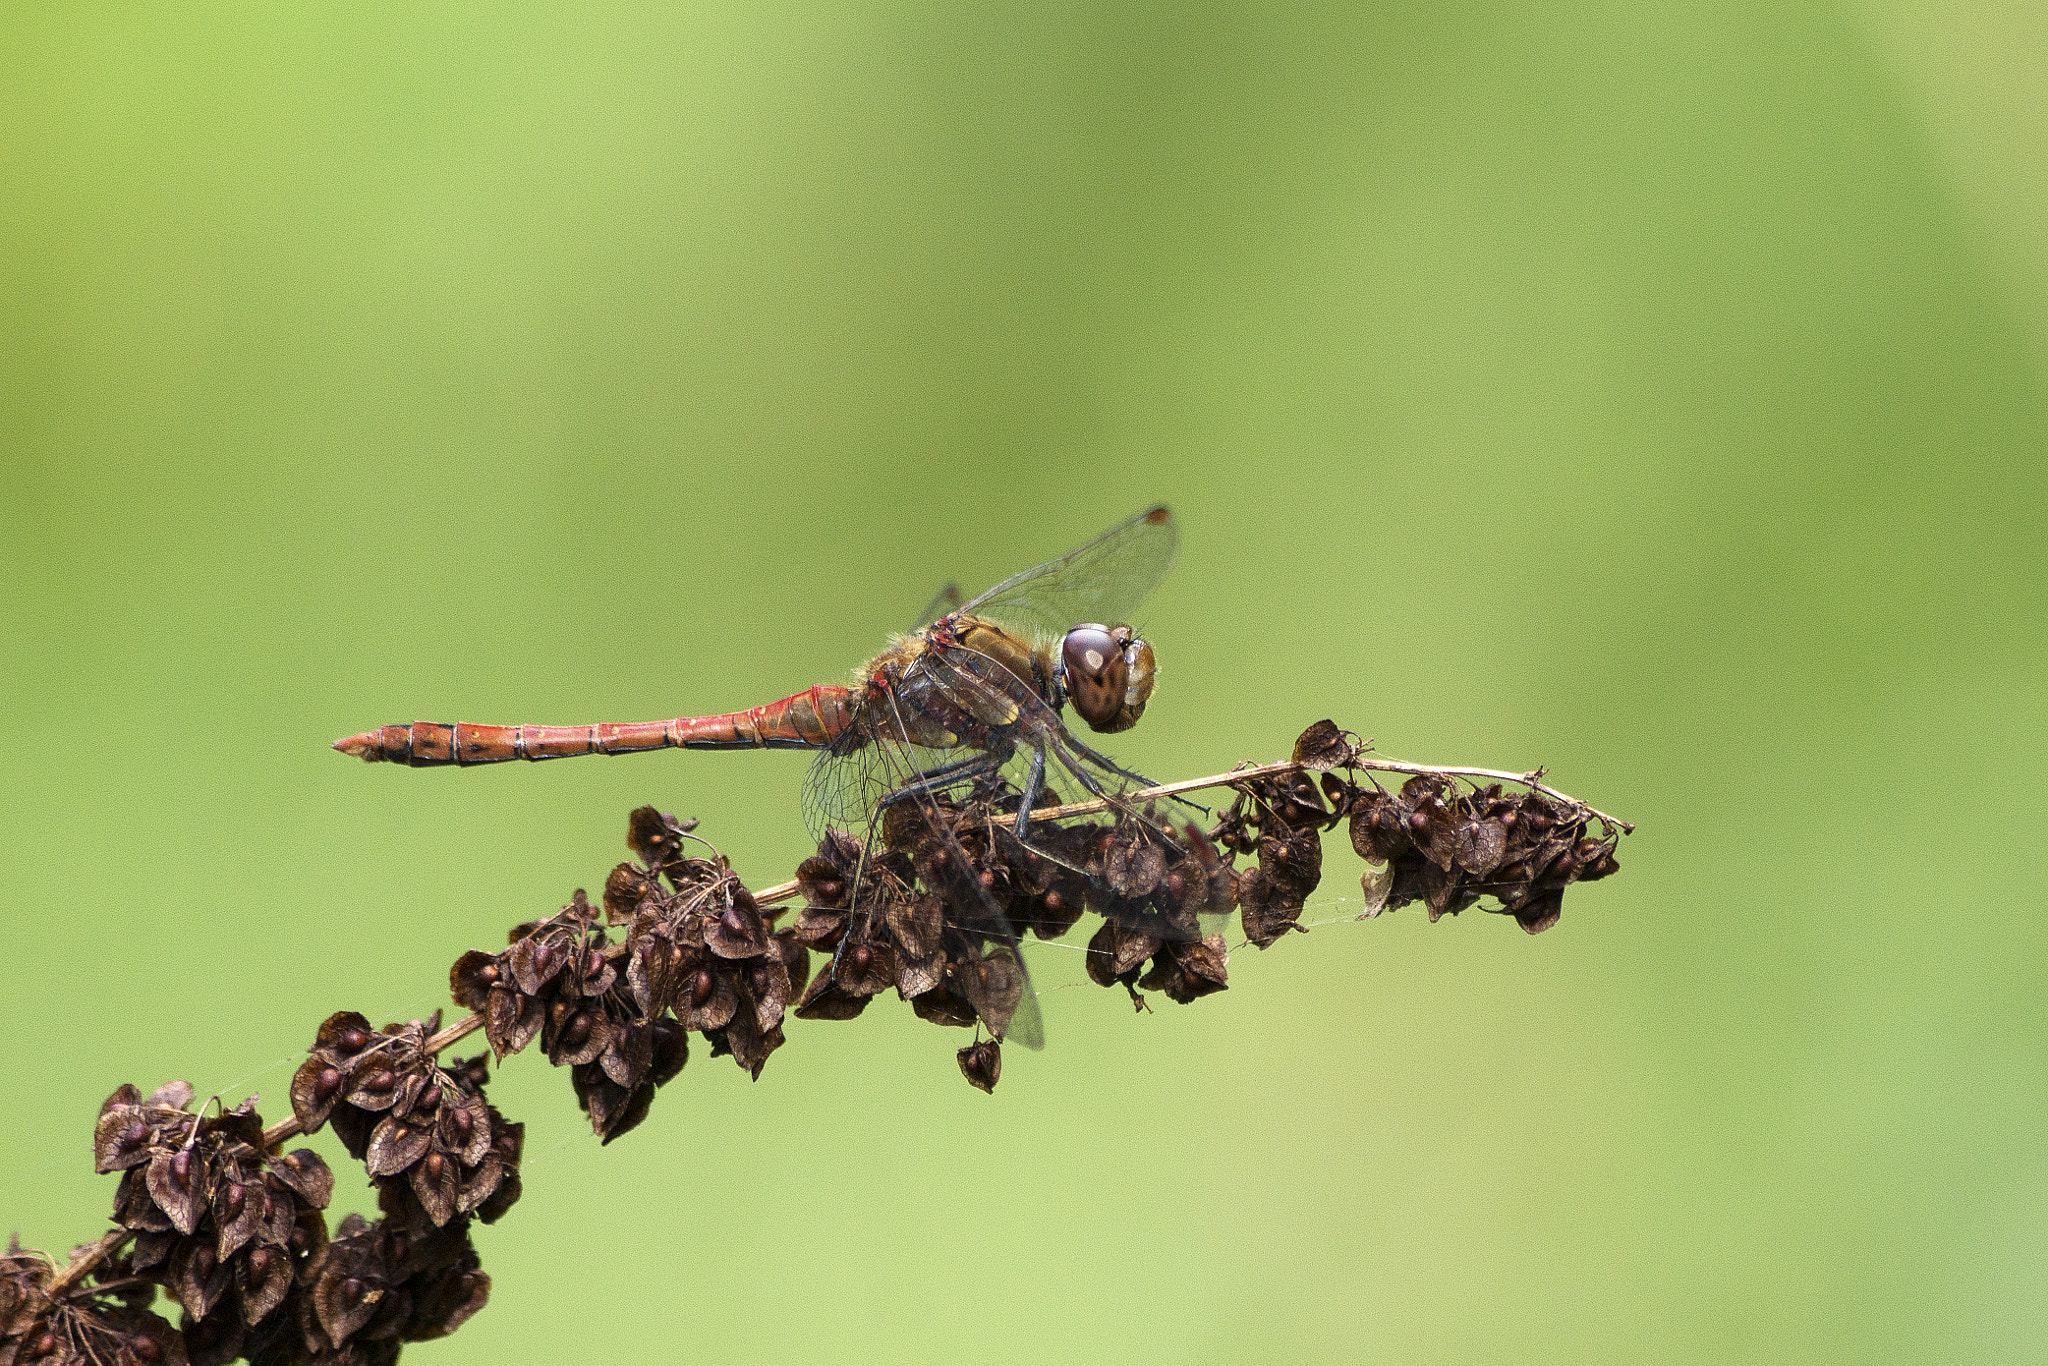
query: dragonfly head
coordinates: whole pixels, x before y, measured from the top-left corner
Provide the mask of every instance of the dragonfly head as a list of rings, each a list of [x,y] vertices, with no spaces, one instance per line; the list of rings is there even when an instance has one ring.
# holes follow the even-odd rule
[[[1084,623],[1073,626],[1065,636],[1060,653],[1061,684],[1079,716],[1096,732],[1115,733],[1131,728],[1141,716],[1153,691],[1156,667],[1152,648],[1127,626]]]

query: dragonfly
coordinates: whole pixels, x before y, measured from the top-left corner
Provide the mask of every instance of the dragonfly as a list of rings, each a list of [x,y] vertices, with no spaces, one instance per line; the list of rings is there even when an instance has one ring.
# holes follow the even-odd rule
[[[822,684],[746,710],[634,723],[512,726],[415,721],[344,737],[333,748],[368,761],[423,766],[463,766],[664,749],[800,749],[818,752],[803,785],[803,809],[814,837],[833,827],[874,832],[883,813],[906,802],[932,803],[948,792],[983,784],[1015,793],[1014,835],[1025,841],[1034,813],[1049,801],[1116,800],[1121,792],[1150,782],[1092,747],[1064,723],[1068,706],[1094,733],[1117,734],[1137,724],[1152,697],[1158,669],[1154,651],[1129,620],[1166,573],[1178,543],[1178,525],[1165,505],[1141,511],[1066,554],[1015,574],[961,605],[952,590],[943,591],[912,631],[895,637],[845,685]],[[1008,1035],[1036,1047],[1043,1036],[1029,988]],[[990,905],[990,918],[1016,948],[1001,914]]]

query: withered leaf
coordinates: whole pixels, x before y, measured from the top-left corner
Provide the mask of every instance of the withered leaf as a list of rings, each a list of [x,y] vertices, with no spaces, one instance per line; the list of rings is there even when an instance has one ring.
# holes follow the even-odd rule
[[[1001,1055],[999,1043],[994,1040],[983,1040],[963,1047],[957,1052],[956,1059],[963,1075],[974,1087],[990,1094],[999,1080],[1001,1071]]]
[[[999,1039],[1005,1035],[1025,989],[1025,978],[1020,964],[1007,945],[994,945],[983,956],[967,958],[950,965],[948,987],[972,1005],[987,1030]]]
[[[1270,885],[1278,892],[1293,900],[1305,900],[1319,885],[1321,865],[1321,837],[1318,828],[1311,827],[1281,828],[1262,834],[1256,844],[1260,867]]]
[[[495,1154],[488,1154],[467,1175],[459,1188],[456,1203],[457,1212],[466,1213],[474,1211],[497,1191],[506,1173],[505,1163]]]
[[[481,1010],[491,988],[499,982],[503,973],[498,954],[472,950],[463,954],[450,968],[450,986],[452,998],[457,1005],[473,1010]]]
[[[927,1022],[944,1026],[969,1027],[975,1024],[978,1018],[971,1004],[943,987],[939,987],[911,998],[911,1006],[916,1015]],[[861,998],[864,1005],[867,998]]]
[[[316,1132],[326,1121],[335,1104],[340,1100],[346,1079],[344,1070],[315,1052],[299,1067],[290,1086],[289,1096],[294,1115],[306,1133]]]
[[[399,1103],[405,1096],[405,1077],[389,1057],[366,1056],[348,1070],[343,1095],[350,1105],[368,1112],[382,1112],[396,1107],[404,1109]]]
[[[96,1121],[94,1138],[95,1172],[102,1174],[138,1166],[150,1160],[152,1127],[144,1118],[139,1105],[132,1103],[104,1110]],[[133,1086],[122,1089],[133,1092]]]
[[[673,1009],[688,1029],[704,1032],[724,1027],[733,1017],[739,1006],[739,998],[732,971],[723,964],[713,959],[699,966],[685,984],[685,990]]]
[[[706,923],[704,930],[704,945],[720,958],[731,959],[751,958],[766,953],[768,946],[768,930],[759,912],[748,899],[744,902],[736,901]]]
[[[141,1102],[141,1093],[132,1083],[122,1083],[102,1104],[99,1114],[102,1118],[110,1111],[118,1107],[138,1106]],[[4,1287],[6,1283],[0,1280],[0,1287]],[[4,1293],[4,1289],[0,1289],[0,1293]]]
[[[1538,891],[1513,913],[1518,923],[1529,933],[1536,934],[1555,925],[1561,916],[1562,887]]]
[[[1458,865],[1482,877],[1499,864],[1507,848],[1506,832],[1498,822],[1489,820],[1467,820],[1457,828],[1455,856]]]
[[[480,1270],[464,1270],[459,1273],[438,1278],[414,1307],[411,1327],[405,1336],[407,1341],[428,1341],[451,1334],[484,1306],[488,1299],[491,1283],[489,1276]]]
[[[317,1031],[314,1050],[322,1053],[332,1061],[344,1060],[357,1054],[370,1043],[375,1034],[366,1017],[355,1011],[341,1011],[334,1014],[324,1021]]]
[[[652,806],[643,806],[631,811],[629,818],[628,845],[648,865],[658,865],[678,856],[681,846],[680,833],[662,813]]]
[[[368,1324],[376,1312],[383,1295],[383,1287],[351,1273],[335,1250],[343,1245],[338,1241],[330,1245],[322,1264],[315,1269],[312,1282],[311,1299],[315,1317],[330,1341],[338,1345],[345,1343],[357,1330]]]
[[[644,1017],[654,1017],[667,1009],[679,989],[679,978],[684,960],[684,950],[667,939],[650,933],[633,938],[626,973],[629,990]]]
[[[1445,914],[1456,915],[1476,902],[1477,894],[1466,889],[1459,874],[1430,862],[1420,867],[1423,898],[1432,924]]]
[[[271,1210],[272,1202],[262,1183],[229,1177],[216,1182],[211,1204],[216,1238],[215,1254],[218,1261],[225,1262],[255,1235]]]
[[[465,1165],[473,1165],[482,1160],[490,1145],[492,1134],[491,1108],[482,1096],[474,1092],[467,1092],[450,1098],[443,1105],[437,1120],[437,1132],[442,1148],[456,1155]]]
[[[797,869],[796,879],[808,909],[842,908],[846,906],[850,891],[850,869],[824,851],[804,860]]]
[[[430,1220],[436,1227],[445,1226],[457,1211],[460,1171],[458,1164],[444,1153],[430,1152],[421,1160],[411,1165],[405,1174],[412,1191]]]
[[[210,1177],[204,1152],[194,1149],[182,1149],[175,1152],[160,1152],[151,1159],[146,1169],[146,1184],[150,1196],[179,1232],[189,1236],[195,1232],[206,1213]]]
[[[176,1110],[184,1109],[194,1093],[194,1087],[186,1080],[172,1080],[162,1084],[148,1096],[144,1104]]]
[[[873,995],[857,995],[844,989],[827,970],[814,977],[800,999],[794,1012],[799,1019],[840,1021],[854,1019],[865,1009]]]
[[[643,869],[631,863],[623,863],[616,866],[607,877],[603,895],[603,903],[607,919],[613,923],[622,923],[632,919],[643,903],[658,897],[659,888]]]
[[[194,1240],[181,1244],[171,1256],[171,1271],[167,1287],[189,1315],[195,1319],[204,1318],[232,1282],[232,1268],[217,1259],[209,1242]]]
[[[502,987],[492,991],[485,1008],[485,1033],[495,1055],[501,1059],[524,1049],[540,1031],[545,1019],[545,1008],[540,1000],[509,988]]]
[[[389,1114],[377,1124],[372,1133],[365,1162],[371,1176],[393,1175],[405,1170],[417,1162],[427,1153],[432,1141],[432,1127],[428,1124],[415,1122],[408,1117]]]
[[[1318,771],[1332,769],[1351,762],[1357,755],[1357,747],[1350,737],[1331,720],[1325,719],[1314,723],[1299,736],[1293,748],[1292,761],[1309,769]]]
[[[910,999],[922,996],[940,986],[943,980],[944,959],[935,953],[928,958],[915,960],[901,954],[897,956],[896,986],[900,997]]]
[[[850,993],[859,996],[873,996],[893,985],[896,980],[895,955],[885,944],[871,942],[859,942],[843,948],[830,970],[840,986]]]
[[[644,1023],[627,1023],[618,1027],[610,1044],[598,1059],[598,1066],[614,1083],[629,1090],[639,1084],[645,1076],[651,1063],[653,1044],[651,1027]]]
[[[333,1173],[318,1153],[310,1149],[299,1149],[270,1160],[270,1169],[273,1176],[296,1194],[305,1204],[317,1209],[325,1208],[331,1198],[334,1181]]]
[[[1227,988],[1227,947],[1222,936],[1208,936],[1198,941],[1175,941],[1164,943],[1153,961],[1153,967],[1137,982],[1140,987],[1161,992],[1173,1001],[1183,1004]]]
[[[885,908],[883,917],[886,927],[906,956],[915,959],[927,959],[937,952],[944,929],[944,907],[940,899],[932,894],[923,896],[892,899]]]
[[[147,1166],[138,1166],[124,1172],[116,1193],[116,1219],[124,1228],[155,1233],[167,1233],[173,1229],[172,1223],[149,1194],[146,1181]]]
[[[523,938],[512,945],[507,954],[515,982],[521,992],[531,996],[541,995],[545,987],[568,966],[573,955],[567,946],[557,942],[553,934],[544,934]]]
[[[1262,869],[1250,869],[1239,880],[1240,923],[1249,943],[1261,949],[1268,948],[1289,930],[1300,930],[1297,921],[1303,909],[1302,900],[1274,883]]]
[[[783,965],[787,983],[784,994],[786,1002],[797,997],[806,987],[810,974],[810,958],[809,951],[794,929],[784,928],[776,932],[773,944],[774,952]]]
[[[609,1045],[617,1026],[603,1014],[596,1001],[577,1006],[567,999],[558,998],[549,1008],[542,1038],[550,1061],[555,1066],[576,1065],[595,1061]]]
[[[770,1055],[785,1041],[780,1026],[769,1030],[761,1029],[751,1012],[738,1012],[714,1043],[714,1055],[721,1047],[733,1055],[737,1064],[757,1080]]]
[[[251,1325],[259,1323],[281,1304],[293,1285],[294,1271],[291,1257],[284,1249],[260,1245],[236,1262],[236,1279],[243,1320]]]
[[[1360,878],[1365,908],[1357,918],[1364,919],[1375,917],[1385,909],[1395,878],[1395,867],[1389,862],[1369,863]]]
[[[1165,870],[1165,859],[1161,850],[1148,840],[1134,838],[1113,843],[1104,859],[1103,876],[1108,885],[1121,896],[1135,898],[1148,896],[1157,889]]]
[[[657,1086],[664,1086],[682,1071],[688,1060],[688,1032],[671,1020],[657,1020],[653,1027],[653,1048],[647,1080]]]

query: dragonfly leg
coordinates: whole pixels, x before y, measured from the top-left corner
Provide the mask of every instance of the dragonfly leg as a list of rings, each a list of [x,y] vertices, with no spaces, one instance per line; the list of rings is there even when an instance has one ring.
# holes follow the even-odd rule
[[[1018,808],[1014,832],[1020,842],[1024,840],[1030,823],[1030,814],[1043,787],[1046,764],[1046,749],[1041,745],[1034,749],[1023,792]]]
[[[1153,819],[1138,812],[1117,795],[1109,792],[1102,785],[1073,754],[1069,753],[1065,743],[1055,739],[1052,747],[1064,768],[1094,797],[1105,802],[1115,809],[1127,812],[1162,839],[1170,839],[1166,828]],[[1105,760],[1069,736],[1067,740],[1109,769],[1129,779],[1150,786],[1148,781]]]
[[[981,752],[967,758],[916,773],[903,785],[883,795],[876,803],[877,810],[916,798],[932,795],[963,780],[982,776],[1000,768],[1006,756],[991,752]]]
[[[1035,750],[1027,778],[1023,799],[1019,805],[1013,833],[1020,842],[1025,840],[1030,826],[1031,813],[1043,785],[1048,745],[1042,742]],[[1058,754],[1061,764],[1094,797],[1109,803],[1115,801],[1087,771],[1068,754],[1058,740],[1053,740],[1050,747]]]
[[[1085,759],[1144,787],[1157,786],[1154,781],[1135,772],[1124,768],[1086,744],[1069,732],[1066,741]],[[1171,799],[1206,815],[1213,814],[1209,808],[1174,794]]]

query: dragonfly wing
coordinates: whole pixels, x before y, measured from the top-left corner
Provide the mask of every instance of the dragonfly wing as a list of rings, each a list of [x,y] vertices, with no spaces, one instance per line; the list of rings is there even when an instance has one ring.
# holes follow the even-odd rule
[[[949,785],[943,775],[964,765],[988,773],[979,750],[937,749],[907,740],[913,729],[907,718],[895,715],[891,698],[884,696],[871,702],[867,743],[843,753],[825,752],[814,764],[805,786],[805,811],[818,835],[829,825],[862,833],[872,848],[880,842],[883,805],[920,812],[953,868],[972,866],[938,800]],[[976,879],[968,878],[956,890],[980,901],[954,924],[967,934],[971,957],[947,978],[996,1036],[1035,1049],[1044,1047],[1043,1019],[1017,942],[1019,936],[994,898]],[[970,771],[957,779],[964,784],[978,776]]]
[[[947,582],[920,614],[911,628],[912,632],[921,630],[942,616],[959,609],[963,601],[963,595],[957,583]]]
[[[803,785],[802,800],[806,824],[814,838],[821,838],[828,827],[861,835],[886,798],[916,781],[921,776],[962,760],[964,751],[934,749],[881,737],[843,753],[829,747],[814,759]]]
[[[1178,538],[1178,525],[1168,508],[1158,505],[1137,514],[1069,553],[1010,577],[966,604],[959,610],[1023,627],[1044,635],[1060,635],[1077,622],[1125,623],[1162,579],[1172,561]]]

